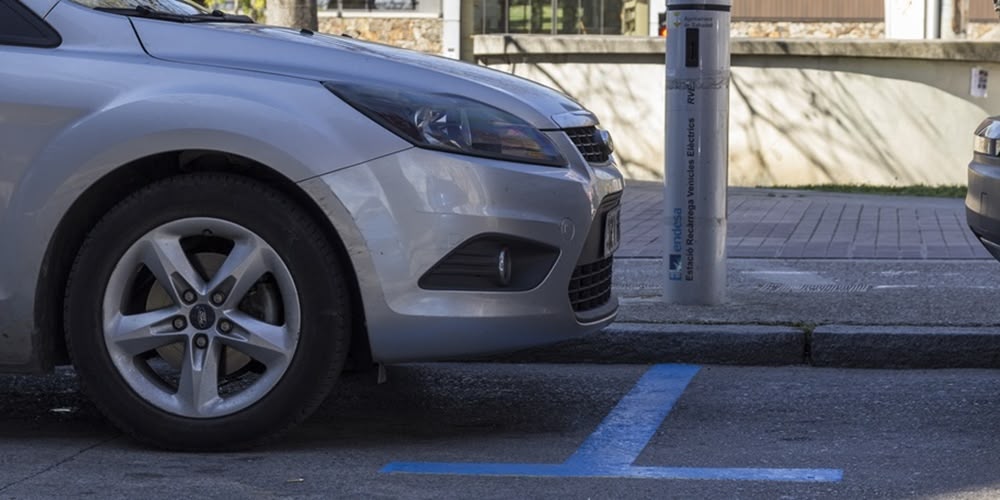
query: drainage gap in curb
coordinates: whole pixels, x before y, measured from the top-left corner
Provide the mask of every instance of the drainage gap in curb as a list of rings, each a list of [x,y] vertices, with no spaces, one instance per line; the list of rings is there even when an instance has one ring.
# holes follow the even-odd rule
[[[803,330],[804,336],[803,357],[805,365],[811,366],[813,365],[812,358],[812,346],[813,334],[817,326],[816,324],[810,323],[803,323],[797,326]]]

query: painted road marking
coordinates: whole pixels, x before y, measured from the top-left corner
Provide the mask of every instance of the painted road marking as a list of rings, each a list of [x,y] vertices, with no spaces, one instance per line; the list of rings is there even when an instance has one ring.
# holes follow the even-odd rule
[[[689,383],[700,369],[696,366],[682,365],[655,365],[648,370],[635,386],[616,406],[595,431],[567,461],[564,465],[575,466],[593,465],[630,466],[650,441]]]
[[[782,482],[840,482],[844,473],[838,469],[716,468],[662,467],[643,467],[631,465],[646,446],[700,368],[689,365],[655,365],[648,370],[632,390],[616,406],[595,431],[564,464],[453,463],[419,462],[392,462],[381,469],[382,473],[530,477],[578,477],[713,480],[777,481]]]

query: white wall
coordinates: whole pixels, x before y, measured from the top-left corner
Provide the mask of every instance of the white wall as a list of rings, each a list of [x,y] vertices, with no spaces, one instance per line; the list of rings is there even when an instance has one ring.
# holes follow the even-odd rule
[[[975,45],[972,56],[955,44],[941,49],[941,42],[929,42],[925,50],[908,45],[903,58],[882,57],[898,49],[884,42],[849,42],[874,45],[857,49],[838,42],[833,53],[861,53],[864,57],[835,56],[819,45],[829,43],[813,41],[809,47],[767,42],[740,45],[732,60],[730,139],[730,184],[745,186],[790,185],[825,183],[854,183],[883,185],[940,184],[965,184],[974,128],[991,112],[1000,113],[1000,88],[984,100],[969,96],[971,67],[981,66],[1000,76],[1000,64],[978,62],[976,54],[992,54],[999,45],[963,42],[962,46]],[[631,54],[622,53],[627,42],[619,40],[573,52],[573,41],[562,40],[536,57],[531,54],[531,41],[515,40],[519,52],[503,57],[485,56],[477,39],[477,55],[492,67],[530,78],[574,96],[596,113],[614,136],[619,158],[627,176],[634,179],[663,179],[664,98],[664,56],[647,42]],[[816,53],[811,56],[779,54],[748,54],[750,51]],[[552,53],[553,47],[562,47],[563,53]],[[914,58],[924,52],[927,58]]]
[[[886,24],[886,38],[901,39],[921,39],[926,38],[927,20],[929,12],[926,0],[885,0]]]

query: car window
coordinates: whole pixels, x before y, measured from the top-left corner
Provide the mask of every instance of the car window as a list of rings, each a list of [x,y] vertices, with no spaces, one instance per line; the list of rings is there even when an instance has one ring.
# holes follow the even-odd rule
[[[77,3],[95,9],[134,9],[140,7],[146,7],[159,12],[181,15],[193,15],[209,13],[210,11],[192,2],[184,0],[71,0]]]
[[[12,45],[46,47],[54,47],[60,44],[61,40],[57,32],[53,29],[32,11],[16,0],[0,0],[0,45]]]

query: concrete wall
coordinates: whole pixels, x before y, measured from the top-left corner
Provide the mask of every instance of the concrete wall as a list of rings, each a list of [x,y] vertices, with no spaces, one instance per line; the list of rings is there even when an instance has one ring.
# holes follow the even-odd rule
[[[743,186],[794,185],[821,183],[857,183],[882,185],[941,184],[964,184],[974,128],[988,113],[1000,113],[1000,63],[1000,44],[980,42],[765,40],[739,39],[732,43],[730,150],[730,184]],[[480,36],[475,41],[476,56],[480,63],[546,84],[577,98],[600,117],[613,134],[621,163],[628,177],[635,179],[661,179],[663,170],[664,118],[664,40],[622,37]],[[990,69],[994,81],[989,99],[970,98],[970,74],[973,67]]]

